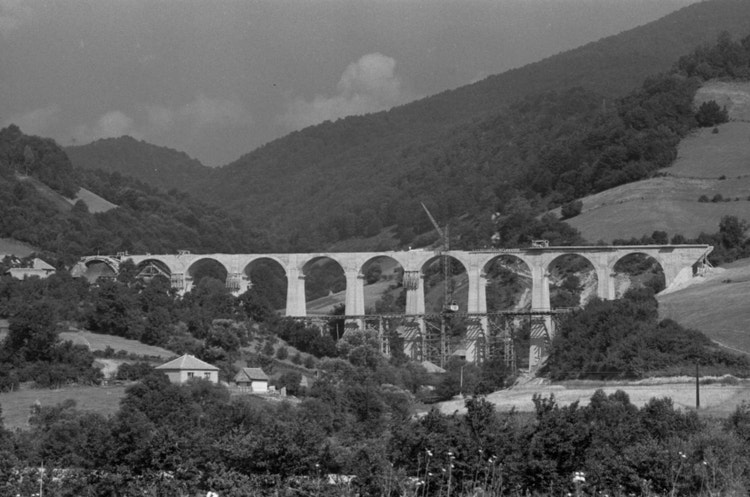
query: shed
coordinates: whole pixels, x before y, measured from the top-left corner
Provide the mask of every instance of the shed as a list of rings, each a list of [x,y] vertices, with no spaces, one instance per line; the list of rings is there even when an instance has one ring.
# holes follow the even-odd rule
[[[238,387],[250,389],[248,390],[255,393],[268,393],[269,389],[268,386],[269,378],[261,368],[256,368],[244,367],[234,376],[234,381]]]
[[[155,369],[160,371],[166,373],[172,383],[181,384],[195,378],[205,379],[214,383],[218,383],[218,376],[219,368],[203,361],[189,354],[186,354],[178,358],[156,367]]]

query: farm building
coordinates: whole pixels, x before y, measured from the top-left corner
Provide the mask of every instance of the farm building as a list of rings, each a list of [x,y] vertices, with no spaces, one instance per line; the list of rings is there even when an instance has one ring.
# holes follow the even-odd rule
[[[172,383],[181,384],[195,378],[205,379],[214,383],[218,383],[218,376],[219,368],[203,361],[202,361],[191,355],[186,354],[178,358],[156,367],[155,369],[160,371],[166,373]]]
[[[268,387],[269,377],[265,374],[261,368],[252,368],[244,367],[235,375],[234,380],[235,384],[239,387],[254,393],[268,393],[269,389]]]

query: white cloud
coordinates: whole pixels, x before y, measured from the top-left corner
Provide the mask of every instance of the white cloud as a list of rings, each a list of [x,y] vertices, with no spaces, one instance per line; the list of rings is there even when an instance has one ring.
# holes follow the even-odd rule
[[[252,118],[241,101],[221,98],[210,98],[200,93],[195,99],[177,108],[170,108],[156,104],[146,106],[147,120],[146,129],[151,133],[160,133],[176,127],[187,128],[195,132],[208,127],[228,127],[252,123]]]
[[[75,143],[83,144],[99,139],[129,135],[138,139],[144,139],[156,142],[168,135],[181,134],[193,136],[210,127],[216,128],[240,125],[253,122],[241,101],[217,98],[210,98],[200,94],[193,100],[181,106],[173,108],[157,104],[149,104],[139,108],[135,119],[119,110],[112,110],[99,117],[95,123],[76,126],[71,133]]]
[[[29,5],[22,0],[0,0],[0,35],[5,38],[9,36],[26,22],[30,20],[33,16],[33,12]]]
[[[149,129],[156,133],[166,132],[174,126],[175,116],[173,111],[161,105],[150,105],[146,108],[148,127]]]
[[[411,99],[402,88],[401,79],[395,74],[396,60],[379,53],[372,53],[362,57],[356,62],[349,65],[343,73],[337,85],[337,94],[329,98],[318,94],[310,102],[298,97],[288,103],[286,111],[278,120],[290,129],[297,129],[329,120],[333,120],[351,115],[359,115],[384,110],[403,103]]]
[[[134,120],[119,110],[114,110],[106,113],[99,118],[94,125],[80,125],[75,127],[72,132],[73,139],[78,143],[88,143],[97,139],[118,137],[125,135],[130,135],[136,138],[142,138],[142,134],[134,128]]]
[[[227,99],[213,98],[209,98],[201,94],[194,100],[185,105],[180,109],[179,114],[182,118],[186,119],[199,128],[211,126],[232,126],[240,124],[244,124],[252,121],[243,104],[240,102]]]
[[[11,124],[16,124],[25,134],[45,136],[48,135],[51,127],[59,121],[60,108],[57,104],[53,104],[46,107],[35,109],[25,113],[14,115],[4,121],[2,127],[6,127]]]

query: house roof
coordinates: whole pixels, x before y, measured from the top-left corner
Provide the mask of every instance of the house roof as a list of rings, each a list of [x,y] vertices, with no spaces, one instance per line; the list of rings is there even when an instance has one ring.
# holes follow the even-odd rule
[[[429,361],[425,360],[421,364],[425,369],[428,373],[444,373],[447,371],[446,370]]]
[[[186,354],[178,358],[156,367],[155,369],[162,370],[205,370],[218,371],[219,368],[203,361],[189,354]]]
[[[38,258],[34,258],[32,262],[32,268],[35,269],[49,271],[55,271],[55,268],[49,264],[42,260]]]
[[[234,380],[235,382],[239,381],[268,380],[270,379],[263,371],[261,368],[251,368],[247,367],[242,369],[235,375]]]

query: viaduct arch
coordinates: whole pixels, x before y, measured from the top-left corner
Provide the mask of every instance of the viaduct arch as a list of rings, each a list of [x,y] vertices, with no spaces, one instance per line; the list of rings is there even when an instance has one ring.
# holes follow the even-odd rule
[[[170,279],[172,287],[182,294],[190,291],[195,283],[191,275],[191,267],[200,260],[213,260],[227,271],[226,285],[236,294],[245,292],[251,283],[246,269],[256,261],[263,259],[275,261],[283,268],[287,279],[286,316],[302,318],[307,317],[304,266],[315,259],[328,258],[338,263],[343,269],[346,282],[346,317],[363,325],[365,316],[363,267],[374,258],[389,257],[403,268],[403,284],[406,290],[406,315],[418,317],[425,314],[424,266],[438,255],[447,255],[461,263],[466,270],[468,279],[468,305],[462,312],[479,320],[483,329],[488,330],[486,289],[488,268],[494,259],[504,255],[513,256],[527,265],[531,274],[531,314],[537,315],[536,336],[532,326],[531,366],[543,361],[545,345],[554,334],[550,303],[549,278],[549,265],[560,256],[570,254],[581,256],[593,265],[597,278],[597,296],[607,301],[615,298],[615,266],[620,259],[632,254],[643,254],[656,260],[663,269],[666,287],[690,279],[712,250],[711,245],[680,245],[585,246],[528,247],[528,248],[464,251],[455,250],[444,252],[422,250],[346,253],[340,252],[250,254],[192,254],[183,250],[177,254],[119,254],[115,256],[89,256],[82,259],[74,273],[85,273],[86,267],[92,263],[105,264],[116,272],[121,262],[130,260],[137,266],[146,263],[157,264]],[[468,361],[480,357],[466,347]]]

